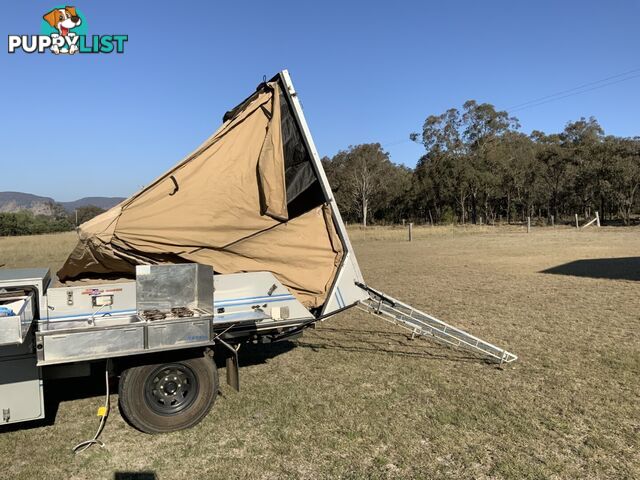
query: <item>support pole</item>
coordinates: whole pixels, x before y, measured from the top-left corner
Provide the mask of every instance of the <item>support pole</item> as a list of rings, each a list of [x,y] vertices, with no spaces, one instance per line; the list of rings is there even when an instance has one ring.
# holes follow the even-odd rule
[[[408,225],[408,238],[411,243],[412,240],[412,236],[413,238],[412,232],[413,228],[413,224],[411,221]]]
[[[531,223],[531,217],[527,217],[527,233],[530,233]]]
[[[577,230],[579,227],[578,215],[576,212],[575,216],[575,220]]]
[[[595,214],[596,219],[596,223],[597,227],[598,227],[602,226],[600,224],[600,220],[598,211],[596,211]]]
[[[235,347],[229,344],[220,338],[218,338],[218,342],[224,346],[228,350],[228,355],[226,359],[226,377],[228,385],[232,387],[234,390],[238,391],[240,390],[239,379],[239,370],[238,349],[240,345],[238,345]]]
[[[555,227],[555,222],[554,215],[551,215],[551,226],[554,227]]]

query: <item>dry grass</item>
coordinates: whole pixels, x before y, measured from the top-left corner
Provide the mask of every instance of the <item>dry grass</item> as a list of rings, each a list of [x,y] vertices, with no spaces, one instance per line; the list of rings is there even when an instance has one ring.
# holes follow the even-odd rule
[[[282,344],[243,350],[242,391],[236,395],[225,385],[212,413],[192,431],[150,437],[128,427],[115,408],[104,432],[105,449],[96,448],[74,458],[69,447],[92,434],[98,422],[94,413],[101,400],[98,396],[61,402],[54,424],[0,433],[0,471],[8,478],[114,478],[114,472],[155,472],[158,479],[227,478],[588,478],[640,478],[640,350],[638,340],[640,301],[640,229],[569,230],[535,229],[529,236],[520,229],[461,229],[445,227],[417,229],[414,243],[404,241],[406,231],[374,229],[351,234],[368,283],[519,354],[519,362],[503,370],[470,359],[467,355],[419,340],[409,341],[401,330],[352,310],[306,333],[296,344]],[[75,241],[72,235],[58,235],[17,239],[0,239],[0,262],[13,266],[59,265]],[[556,275],[541,271],[586,259],[606,259],[563,266]]]
[[[4,237],[0,236],[0,266],[4,264],[6,268],[49,267],[53,273],[60,268],[75,245],[77,241],[77,234],[74,232],[61,233],[32,236],[12,237]]]

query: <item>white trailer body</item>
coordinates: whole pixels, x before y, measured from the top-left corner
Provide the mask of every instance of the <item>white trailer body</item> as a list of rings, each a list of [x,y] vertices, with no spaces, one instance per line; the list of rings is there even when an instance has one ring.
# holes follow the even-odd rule
[[[211,374],[215,381],[203,377],[213,363],[209,351],[216,346],[227,352],[227,382],[239,389],[238,348],[244,342],[268,342],[281,340],[300,333],[304,328],[353,306],[357,306],[410,330],[414,334],[426,336],[473,351],[498,362],[509,362],[517,359],[514,355],[446,324],[367,286],[362,275],[352,246],[308,128],[298,97],[286,70],[272,79],[280,82],[294,113],[331,213],[344,253],[324,305],[313,311],[307,308],[269,271],[215,275],[211,267],[192,263],[137,266],[135,281],[87,284],[54,287],[48,269],[0,269],[0,305],[11,309],[13,315],[0,318],[0,425],[44,418],[43,380],[50,376],[72,376],[88,370],[77,366],[107,360],[114,375],[120,375],[121,408],[133,425],[149,433],[177,430],[194,425],[206,415],[217,392],[217,374]]]

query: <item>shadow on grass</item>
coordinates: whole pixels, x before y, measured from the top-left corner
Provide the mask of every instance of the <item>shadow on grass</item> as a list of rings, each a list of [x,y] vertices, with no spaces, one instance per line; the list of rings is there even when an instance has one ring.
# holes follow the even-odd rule
[[[273,358],[286,353],[290,351],[296,347],[296,344],[291,341],[284,340],[279,342],[269,343],[247,344],[243,345],[239,352],[240,367],[262,364]],[[216,362],[219,367],[225,366],[224,360],[219,360],[219,356],[216,356]]]
[[[359,330],[355,329],[335,329],[323,328],[322,330],[314,332],[313,338],[302,338],[297,341],[297,346],[315,351],[326,350],[335,350],[347,352],[366,353],[373,353],[387,356],[416,357],[430,360],[451,361],[470,363],[491,363],[481,358],[456,349],[420,338],[413,340],[407,335],[393,332]],[[375,336],[401,336],[403,341],[392,338],[384,339],[378,339],[366,338],[371,335]],[[326,330],[332,331],[327,335],[321,335]],[[437,349],[435,353],[426,349]]]
[[[147,471],[141,472],[114,472],[114,480],[157,480],[158,477],[156,476],[155,472]]]
[[[295,348],[307,348],[315,351],[326,350],[335,350],[360,353],[372,353],[388,356],[415,357],[432,360],[470,362],[484,362],[477,357],[433,343],[424,342],[420,339],[410,340],[407,334],[386,331],[330,328],[324,328],[313,332],[308,339],[302,338],[295,341],[285,341],[263,344],[246,344],[241,351],[240,363],[241,367],[264,363]],[[39,420],[0,426],[0,433],[12,431],[33,429],[54,424],[60,404],[64,402],[89,398],[102,398],[105,392],[104,378],[101,371],[102,364],[90,376],[46,381],[44,388],[46,418]],[[116,479],[156,479],[155,472],[116,472]],[[113,376],[110,380],[110,390],[113,394],[118,391],[118,379]],[[224,358],[216,354],[216,362],[219,367],[224,367]],[[433,353],[426,348],[439,350]]]
[[[625,257],[619,258],[584,259],[574,261],[544,270],[538,273],[553,274],[604,279],[621,280],[640,281],[640,257]]]
[[[296,348],[306,348],[314,351],[327,350],[337,350],[349,352],[372,353],[395,356],[422,358],[432,360],[491,363],[469,353],[451,348],[425,338],[410,339],[410,334],[377,330],[346,329],[323,327],[315,329],[294,341],[285,341],[268,344],[250,344],[243,348],[240,358],[241,367],[264,363],[268,360]]]
[[[369,329],[364,330],[362,329],[340,328],[327,327],[323,325],[317,331],[324,332],[346,333],[349,334],[376,335],[382,335],[392,337],[401,337],[406,339],[410,338],[411,334],[406,332],[396,332],[388,330],[375,330]]]
[[[44,381],[45,418],[43,419],[0,426],[0,433],[37,428],[54,425],[60,404],[64,402],[90,398],[103,398],[105,394],[103,363],[92,364],[91,376],[62,379],[52,379]],[[270,344],[249,344],[242,347],[240,361],[241,367],[263,363],[270,359],[294,349],[296,345],[289,340]],[[111,377],[109,383],[110,391],[113,395],[118,392],[118,377]],[[216,363],[220,368],[225,366],[224,354],[216,350]],[[120,477],[123,478],[153,478],[143,476],[139,477]],[[124,475],[131,472],[120,472]],[[150,472],[141,472],[142,475]]]

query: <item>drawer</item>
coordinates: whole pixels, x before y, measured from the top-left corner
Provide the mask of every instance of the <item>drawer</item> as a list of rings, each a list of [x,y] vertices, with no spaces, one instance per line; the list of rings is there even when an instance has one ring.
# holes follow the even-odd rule
[[[144,332],[142,327],[107,329],[89,331],[42,335],[44,362],[57,362],[78,360],[86,358],[101,358],[111,356],[117,356],[144,350]]]
[[[182,345],[204,343],[209,342],[210,320],[196,320],[192,321],[181,321],[174,323],[169,322],[155,325],[150,325],[147,328],[148,344],[148,349],[155,349],[165,347],[172,347]]]
[[[0,345],[14,345],[23,343],[33,321],[33,303],[32,296],[20,296],[0,299],[0,307],[9,308],[13,313],[13,315],[7,316],[0,316]]]

